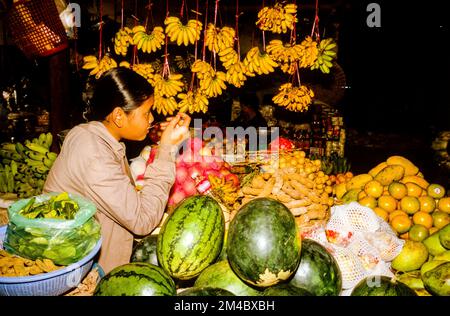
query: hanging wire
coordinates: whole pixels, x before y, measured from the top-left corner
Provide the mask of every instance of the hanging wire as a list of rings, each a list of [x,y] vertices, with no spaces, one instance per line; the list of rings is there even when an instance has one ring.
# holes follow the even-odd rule
[[[170,75],[170,69],[168,59],[168,36],[166,35],[165,39],[165,43],[164,62],[162,71],[162,75],[164,79],[167,74],[167,76]],[[169,0],[166,0],[166,19],[169,15]]]
[[[219,0],[216,0],[215,3],[214,20],[214,27],[216,28],[217,21],[217,17],[219,2]],[[216,57],[217,53],[213,48],[213,55],[214,69],[216,72]]]
[[[121,3],[121,29],[125,28],[124,27],[124,0],[122,0]]]
[[[236,0],[236,7],[235,24],[235,39],[237,43],[237,50],[239,58],[240,58],[240,48],[239,31],[239,14],[240,16],[239,9],[239,0]]]
[[[209,0],[206,0],[206,9],[205,16],[204,29],[203,33],[204,33],[203,39],[202,56],[202,61],[205,61],[206,57],[206,42],[205,37],[206,39],[206,34],[208,19],[208,14]]]
[[[194,87],[195,78],[196,74],[195,72],[191,72],[191,81],[189,90],[192,91]],[[199,0],[196,0],[196,25],[198,28],[199,12]],[[197,60],[198,48],[198,41],[196,36],[195,40],[194,59],[195,60]]]
[[[319,10],[319,0],[316,0],[315,5],[315,16],[313,25],[311,33],[311,37],[313,37],[314,34],[316,38],[316,40],[320,41],[319,26],[319,18],[318,14]]]
[[[103,0],[100,0],[100,4],[99,13],[100,17],[99,22],[99,45],[98,60],[101,60],[102,56],[102,46],[103,28],[103,18],[102,20],[103,12]]]
[[[136,62],[139,63],[137,52],[137,45],[134,45],[133,50],[132,64],[133,66]],[[135,0],[135,11],[134,16],[133,16],[135,21],[134,22],[134,26],[137,26],[138,23],[137,12],[138,11],[137,0]]]

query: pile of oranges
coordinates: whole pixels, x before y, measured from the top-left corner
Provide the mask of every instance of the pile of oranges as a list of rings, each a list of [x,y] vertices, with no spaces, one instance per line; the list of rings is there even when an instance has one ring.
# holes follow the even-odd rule
[[[409,182],[405,183],[397,182],[393,182],[387,186],[384,186],[376,180],[371,180],[365,184],[364,188],[358,195],[358,202],[362,205],[372,208],[376,214],[386,221],[390,223],[391,227],[399,234],[401,238],[417,241],[423,240],[449,223],[450,223],[450,197],[445,197],[445,188],[438,184],[431,184],[425,189],[415,183]]]

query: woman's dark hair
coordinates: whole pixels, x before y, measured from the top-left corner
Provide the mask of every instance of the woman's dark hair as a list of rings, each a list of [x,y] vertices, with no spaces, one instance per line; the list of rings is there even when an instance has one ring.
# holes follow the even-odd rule
[[[90,101],[90,113],[89,118],[92,120],[103,120],[117,107],[122,108],[126,114],[142,105],[154,92],[153,88],[147,80],[135,72],[127,68],[122,67],[118,67],[105,72],[95,85],[93,95]]]

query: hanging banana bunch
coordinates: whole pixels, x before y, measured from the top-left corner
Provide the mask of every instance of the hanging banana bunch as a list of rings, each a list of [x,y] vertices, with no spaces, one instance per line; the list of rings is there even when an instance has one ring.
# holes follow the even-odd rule
[[[199,40],[202,28],[202,24],[200,21],[192,19],[188,21],[184,26],[178,17],[171,16],[165,19],[164,24],[166,25],[165,32],[169,37],[171,42],[176,42],[178,46],[184,45],[187,46],[190,44],[195,44],[195,42]]]
[[[99,79],[104,72],[117,67],[117,62],[113,59],[107,55],[104,55],[100,61],[99,61],[97,57],[92,55],[89,55],[82,58],[84,63],[82,67],[82,68],[87,70],[91,70],[92,71],[88,74],[91,75],[95,75],[95,79]]]
[[[158,74],[154,75],[155,85],[154,84],[155,91],[155,95],[158,94],[162,97],[173,97],[177,95],[181,91],[184,84],[181,80],[184,77],[180,74],[171,73],[166,80],[162,75]]]
[[[330,69],[333,65],[332,62],[337,56],[337,45],[332,38],[327,38],[320,41],[318,49],[318,55],[315,63],[311,66],[311,70],[319,69],[326,74],[330,73]]]
[[[141,52],[148,53],[155,52],[160,49],[161,49],[164,44],[165,36],[163,28],[160,26],[155,26],[151,33],[147,33],[146,29],[143,25],[139,25],[132,28],[133,36],[133,44],[137,46],[137,49],[143,51]]]
[[[226,26],[221,28],[217,28],[213,23],[209,23],[206,30],[205,35],[205,44],[211,52],[215,52],[218,53],[228,48],[232,48],[234,44],[235,34],[235,30],[232,28]]]
[[[200,90],[195,91],[191,90],[185,93],[178,94],[178,98],[181,100],[178,105],[180,112],[188,112],[192,114],[197,112],[201,112],[206,113],[208,109],[209,101],[206,95],[202,94]]]
[[[260,75],[264,74],[268,74],[275,71],[274,70],[278,65],[271,57],[267,52],[261,52],[257,46],[250,49],[245,58],[243,62],[246,70],[246,75],[252,77],[256,74]]]
[[[272,99],[274,103],[280,106],[284,107],[288,110],[298,112],[302,112],[308,110],[309,106],[311,103],[314,96],[314,92],[310,89],[303,85],[299,87],[294,87],[291,83],[287,83],[280,86],[279,91]]]
[[[308,68],[314,65],[315,61],[317,60],[318,54],[317,42],[313,41],[311,37],[307,36],[300,44],[301,48],[302,48],[303,52],[299,61],[299,67],[302,68]]]
[[[296,64],[302,57],[304,53],[304,47],[299,44],[291,44],[287,43],[285,44],[280,40],[272,40],[266,48],[267,53],[271,56],[274,61],[278,62],[282,71],[289,74],[293,75],[296,69]]]
[[[158,114],[162,114],[166,116],[169,115],[173,115],[173,114],[178,108],[178,106],[177,102],[173,96],[171,97],[166,97],[156,93],[156,91],[155,90],[153,109],[157,111]]]
[[[297,5],[292,3],[284,5],[277,3],[272,7],[265,7],[261,9],[258,13],[258,19],[256,24],[261,30],[266,31],[270,31],[274,33],[285,33],[289,30],[293,29],[294,25],[298,20],[296,15],[297,13]]]
[[[148,64],[144,63],[142,64],[134,64],[132,68],[133,72],[134,71],[145,78],[152,86],[155,86],[156,81],[155,78],[155,70],[151,64]]]
[[[114,50],[117,55],[126,56],[127,54],[129,45],[133,45],[134,44],[133,37],[133,31],[128,27],[124,27],[117,32],[114,39]]]

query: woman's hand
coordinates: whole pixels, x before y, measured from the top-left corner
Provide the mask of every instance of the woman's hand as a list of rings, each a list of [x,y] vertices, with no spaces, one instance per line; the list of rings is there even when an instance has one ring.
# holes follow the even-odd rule
[[[185,140],[189,137],[189,127],[191,120],[190,116],[184,113],[179,113],[174,117],[167,118],[167,122],[160,123],[160,127],[163,131],[162,136],[161,134],[160,144],[175,145],[179,145]]]

